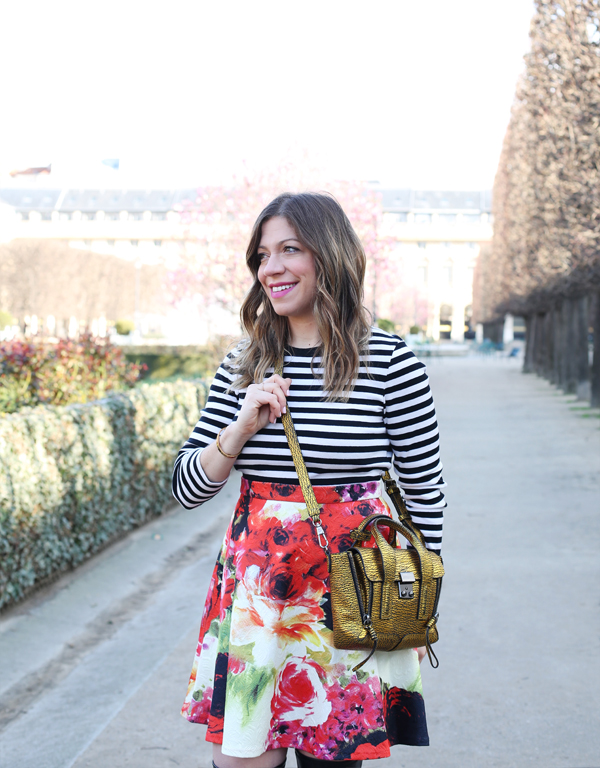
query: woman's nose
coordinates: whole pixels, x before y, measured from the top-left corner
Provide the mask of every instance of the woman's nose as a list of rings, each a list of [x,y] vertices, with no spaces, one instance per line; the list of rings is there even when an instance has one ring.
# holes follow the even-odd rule
[[[281,274],[285,269],[282,259],[277,255],[273,253],[268,259],[264,267],[264,275],[270,275]]]

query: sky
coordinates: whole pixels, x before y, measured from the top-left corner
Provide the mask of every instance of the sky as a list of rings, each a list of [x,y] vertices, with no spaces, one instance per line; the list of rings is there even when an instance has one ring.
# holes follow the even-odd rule
[[[227,182],[245,166],[270,169],[289,156],[302,158],[330,177],[379,181],[383,187],[434,189],[484,189],[492,186],[517,81],[529,43],[528,32],[533,0],[304,0],[297,2],[262,0],[134,0],[23,1],[2,4],[0,22],[0,187],[31,185],[118,188],[194,187]],[[29,177],[11,181],[8,170],[52,163],[52,174],[35,182]],[[118,172],[101,164],[107,157],[120,159]]]

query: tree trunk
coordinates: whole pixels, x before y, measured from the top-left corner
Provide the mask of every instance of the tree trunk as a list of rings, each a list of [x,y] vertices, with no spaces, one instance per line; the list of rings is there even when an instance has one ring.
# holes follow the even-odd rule
[[[555,314],[555,325],[554,329],[555,349],[554,383],[558,388],[562,388],[564,380],[564,325],[563,321],[564,317],[564,313],[563,302],[557,308]]]
[[[594,309],[592,317],[593,333],[593,360],[591,374],[591,407],[600,408],[600,292],[595,294],[594,299]]]
[[[565,333],[564,338],[564,372],[563,389],[566,394],[574,394],[577,390],[577,348],[576,323],[576,315],[574,301],[570,299],[566,299],[563,304],[564,310],[564,318],[563,320]]]
[[[533,314],[525,317],[526,324],[526,339],[524,360],[523,367],[523,373],[531,373],[534,369],[533,363],[534,357],[534,343],[536,319],[537,315]]]
[[[554,307],[550,312],[549,343],[550,354],[549,369],[549,382],[556,385],[557,379],[557,360],[558,356],[557,343],[557,309]]]
[[[543,375],[545,378],[550,380],[552,376],[552,368],[553,364],[552,351],[553,316],[552,311],[548,311],[544,316],[544,346],[543,369]]]
[[[589,307],[589,300],[586,295],[577,299],[575,303],[575,317],[577,341],[576,358],[576,366],[577,394],[579,399],[586,400],[590,399],[589,383],[590,377],[590,372],[588,348],[588,329]]]
[[[532,350],[532,365],[533,371],[537,374],[539,374],[540,334],[541,329],[540,326],[541,315],[537,314],[535,316],[535,321],[532,328],[533,341]]]

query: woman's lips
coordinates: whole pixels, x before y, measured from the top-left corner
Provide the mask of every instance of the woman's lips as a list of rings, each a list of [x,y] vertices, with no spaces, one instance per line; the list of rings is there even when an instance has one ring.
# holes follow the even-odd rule
[[[279,298],[284,296],[288,294],[298,283],[291,283],[289,284],[284,284],[277,286],[270,286],[271,298]]]

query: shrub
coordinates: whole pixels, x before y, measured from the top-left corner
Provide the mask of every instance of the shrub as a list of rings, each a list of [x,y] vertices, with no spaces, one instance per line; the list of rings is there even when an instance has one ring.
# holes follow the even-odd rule
[[[127,361],[123,353],[119,348],[85,334],[77,341],[61,340],[55,345],[34,341],[13,341],[0,344],[0,412],[11,413],[24,406],[34,406],[40,404],[62,405],[99,399],[109,392],[133,386],[138,380],[143,368]]]
[[[211,378],[221,363],[226,353],[233,345],[232,339],[228,337],[220,337],[203,346],[168,346],[164,345],[142,346],[127,346],[123,348],[126,357],[129,361],[146,368],[142,378],[149,380],[160,380],[180,378],[196,379],[201,378]]]
[[[0,331],[4,330],[8,326],[14,325],[14,318],[10,313],[0,309]]]
[[[202,382],[179,382],[175,384],[142,385],[126,393],[116,393],[101,401],[64,407],[40,406],[0,418],[0,608],[23,598],[39,582],[78,564],[126,531],[161,513],[170,497],[170,479],[174,458],[199,417],[207,395],[207,386]]]
[[[416,325],[412,325],[409,330],[409,334],[415,335],[420,334],[421,330],[420,326]]]
[[[115,329],[118,335],[128,335],[135,330],[135,325],[133,321],[126,319],[120,319],[115,322]]]
[[[377,326],[381,329],[387,332],[392,333],[396,333],[396,324],[392,321],[388,319],[382,318],[377,319]]]

